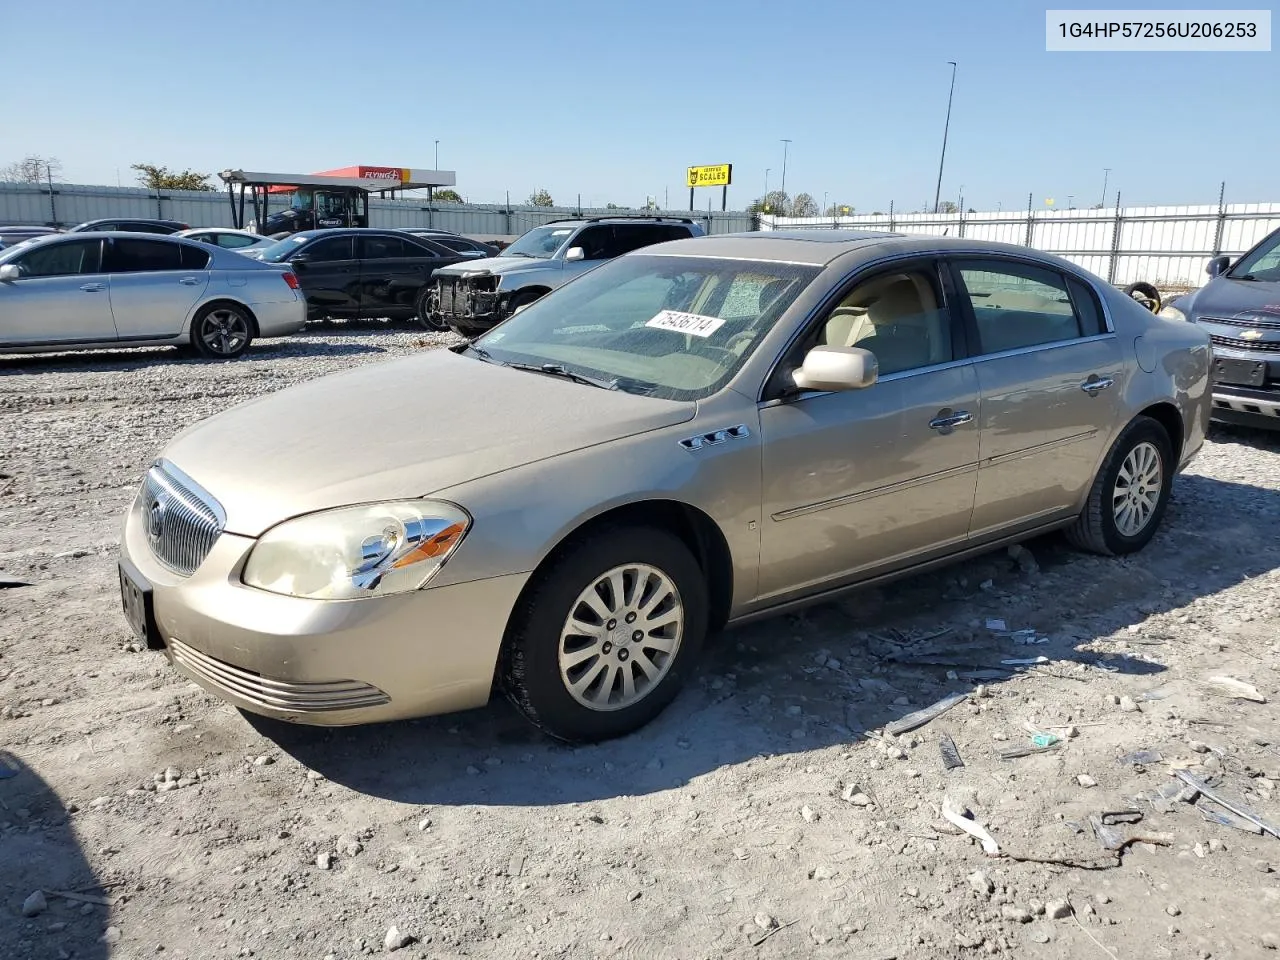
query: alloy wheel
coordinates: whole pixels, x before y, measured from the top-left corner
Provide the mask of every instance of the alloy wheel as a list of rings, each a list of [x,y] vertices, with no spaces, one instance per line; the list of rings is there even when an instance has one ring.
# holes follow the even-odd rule
[[[200,332],[201,339],[211,353],[224,356],[232,355],[243,347],[249,336],[248,324],[244,317],[234,310],[223,308],[213,310],[204,318]]]
[[[610,569],[577,596],[561,631],[558,653],[559,670],[566,690],[580,704],[595,711],[613,711],[632,706],[658,687],[672,666],[684,635],[685,612],[678,589],[670,577],[655,566],[644,564],[629,564]]]
[[[1113,492],[1113,514],[1118,532],[1127,537],[1133,537],[1143,531],[1154,515],[1160,499],[1163,481],[1163,470],[1160,452],[1153,443],[1145,441],[1136,445],[1126,457],[1118,474]]]

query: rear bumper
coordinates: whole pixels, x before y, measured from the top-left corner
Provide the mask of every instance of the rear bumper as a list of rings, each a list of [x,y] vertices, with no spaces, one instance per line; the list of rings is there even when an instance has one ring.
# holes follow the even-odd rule
[[[307,305],[305,299],[300,296],[295,300],[253,304],[252,308],[257,321],[259,337],[275,337],[288,335],[303,329],[307,318]]]

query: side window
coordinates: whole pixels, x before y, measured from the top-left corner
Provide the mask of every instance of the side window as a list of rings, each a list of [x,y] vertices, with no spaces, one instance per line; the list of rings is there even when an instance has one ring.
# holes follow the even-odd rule
[[[181,244],[157,240],[116,238],[108,242],[106,261],[106,272],[113,273],[146,272],[182,269]]]
[[[216,241],[219,246],[229,249],[233,249],[245,247],[258,242],[252,238],[233,234],[220,234],[216,236]]]
[[[401,238],[382,235],[363,235],[358,238],[358,257],[365,260],[423,256],[424,252],[411,248]]]
[[[963,294],[969,298],[976,323],[980,352],[987,354],[1070,340],[1082,336],[1082,327],[1063,276],[1053,271],[1030,265],[1003,261],[977,261],[961,260],[955,264]]]
[[[117,224],[113,229],[126,232],[149,233],[163,234],[169,232],[162,227],[146,223],[128,222]]]
[[[180,247],[180,257],[182,269],[187,270],[201,270],[208,267],[211,257],[209,253],[194,246],[183,243]]]
[[[307,255],[310,260],[317,261],[332,261],[353,259],[352,250],[352,237],[348,235],[335,237],[323,238],[308,245],[298,252]]]
[[[598,260],[611,258],[614,254],[610,252],[613,247],[613,226],[597,225],[584,228],[573,240],[571,246],[577,246],[583,248],[586,260]]]
[[[480,249],[468,241],[458,239],[442,237],[432,238],[438,243],[458,252],[467,252]]]
[[[934,268],[922,267],[879,274],[860,282],[833,308],[808,344],[864,348],[875,354],[882,375],[948,362],[955,358],[951,313],[946,304]]]
[[[613,256],[619,256],[627,252],[670,239],[667,235],[667,228],[656,225],[619,225],[614,228],[615,232],[615,239]]]
[[[49,244],[39,246],[15,261],[22,277],[53,277],[97,273],[100,267],[101,239]]]
[[[1097,295],[1088,285],[1073,277],[1068,277],[1068,285],[1071,292],[1071,298],[1084,336],[1095,336],[1106,332],[1105,322]]]

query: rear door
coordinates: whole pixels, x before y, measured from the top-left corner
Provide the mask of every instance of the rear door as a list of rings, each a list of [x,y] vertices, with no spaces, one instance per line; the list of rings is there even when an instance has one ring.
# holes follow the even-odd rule
[[[1008,257],[951,258],[951,266],[975,355],[974,364],[982,397],[981,456],[972,528],[975,538],[1010,525],[1032,526],[1073,510],[1090,484],[1117,419],[1127,370],[1117,338],[1108,328],[1098,297],[1079,279],[1034,263]]]
[[[154,236],[133,238],[113,237],[106,241],[104,265],[109,276],[111,308],[119,338],[123,340],[176,337],[181,333],[194,306],[202,298],[209,281],[209,254],[195,246]]]
[[[22,274],[17,280],[0,281],[0,345],[35,345],[49,343],[110,341],[117,338],[110,303],[108,279],[101,269],[102,238],[88,238],[72,240],[40,242],[13,262]]]
[[[357,239],[357,253],[360,263],[360,311],[362,316],[400,318],[413,314],[417,306],[417,300],[437,267],[459,261],[461,257],[426,240],[411,240],[391,234],[362,234]]]
[[[354,237],[350,234],[341,234],[329,237],[322,236],[302,245],[290,258],[308,302],[309,313],[313,316],[357,316],[360,308],[360,278],[359,263],[354,254]]]

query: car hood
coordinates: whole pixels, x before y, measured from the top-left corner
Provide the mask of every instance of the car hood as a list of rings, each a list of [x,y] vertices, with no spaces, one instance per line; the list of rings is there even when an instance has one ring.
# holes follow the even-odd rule
[[[1272,323],[1280,322],[1280,282],[1234,280],[1228,277],[1217,277],[1191,297],[1190,308],[1195,318],[1214,317],[1249,319],[1256,317]]]
[[[684,422],[693,417],[697,405],[609,391],[533,372],[516,371],[444,350],[375,364],[317,379],[240,405],[186,429],[161,454],[222,504],[228,532],[255,537],[282,520],[318,510],[361,502],[420,497],[474,479],[597,444]]]
[[[559,260],[519,257],[489,257],[468,260],[436,270],[434,276],[459,276],[477,273],[496,275],[503,275],[531,270],[540,270],[553,269],[559,265]]]

